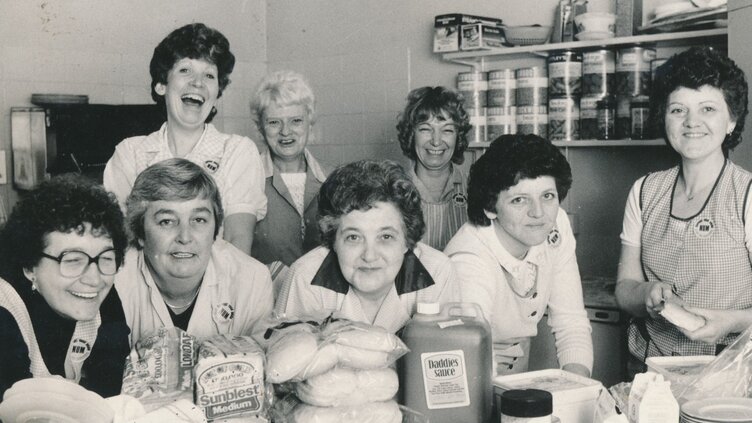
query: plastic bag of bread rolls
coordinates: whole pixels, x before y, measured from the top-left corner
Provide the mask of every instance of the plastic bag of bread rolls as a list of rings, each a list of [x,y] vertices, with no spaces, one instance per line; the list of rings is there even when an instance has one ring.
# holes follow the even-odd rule
[[[297,405],[293,411],[292,418],[288,420],[291,423],[402,423],[402,413],[398,405],[395,401],[387,401],[385,402],[373,402],[355,406],[331,407],[319,407],[302,403]]]
[[[380,327],[343,319],[339,320],[328,318],[322,322],[284,322],[269,330],[266,351],[266,373],[267,381],[277,384],[289,381],[298,382],[322,374],[338,365],[359,369],[376,369],[389,366],[407,352],[407,347],[397,336]]]
[[[385,368],[370,370],[362,370],[339,367],[335,367],[329,371],[296,384],[296,393],[300,400],[308,404],[324,407],[332,407],[364,404],[370,402],[386,401],[392,399],[397,393],[399,386],[398,376],[395,370],[391,368]]]

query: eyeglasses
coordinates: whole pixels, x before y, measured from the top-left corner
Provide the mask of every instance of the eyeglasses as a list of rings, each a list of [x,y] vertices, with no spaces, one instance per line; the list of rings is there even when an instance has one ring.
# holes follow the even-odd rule
[[[295,131],[303,127],[306,121],[305,117],[301,116],[296,116],[288,119],[276,118],[269,118],[265,120],[263,124],[264,128],[267,133],[275,134],[280,132],[283,127]]]
[[[56,257],[45,253],[41,253],[42,257],[50,259],[58,262],[60,274],[65,277],[77,277],[83,274],[91,263],[96,263],[98,271],[104,275],[110,276],[116,274],[119,270],[117,264],[116,255],[114,249],[110,249],[102,252],[94,258],[83,252],[77,251],[67,251],[62,253]]]

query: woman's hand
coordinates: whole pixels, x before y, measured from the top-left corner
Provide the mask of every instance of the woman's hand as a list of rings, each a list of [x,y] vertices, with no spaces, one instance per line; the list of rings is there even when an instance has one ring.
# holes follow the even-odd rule
[[[694,331],[687,331],[679,328],[680,331],[691,340],[704,342],[710,344],[715,344],[729,333],[735,332],[739,332],[744,329],[739,328],[742,323],[742,316],[740,310],[718,310],[699,308],[684,306],[686,310],[704,318],[706,322],[705,325]]]
[[[647,312],[651,318],[655,319],[660,315],[658,314],[663,308],[664,302],[670,299],[679,304],[684,303],[681,299],[673,293],[671,285],[663,282],[652,282],[646,287],[645,302],[645,307]]]

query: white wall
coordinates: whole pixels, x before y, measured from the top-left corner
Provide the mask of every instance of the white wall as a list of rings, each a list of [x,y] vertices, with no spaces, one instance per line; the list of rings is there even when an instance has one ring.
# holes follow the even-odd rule
[[[246,135],[253,134],[248,108],[248,100],[252,88],[266,71],[266,3],[262,0],[74,0],[0,0],[0,120],[0,149],[10,152],[10,107],[31,106],[30,97],[32,93],[84,94],[89,96],[90,103],[120,104],[151,104],[149,63],[154,47],[173,29],[191,22],[202,22],[221,31],[229,40],[237,61],[231,83],[221,99],[215,124],[226,131]],[[15,200],[15,193],[9,185],[0,185],[0,194],[7,204]],[[10,171],[11,159],[8,153],[6,165]]]

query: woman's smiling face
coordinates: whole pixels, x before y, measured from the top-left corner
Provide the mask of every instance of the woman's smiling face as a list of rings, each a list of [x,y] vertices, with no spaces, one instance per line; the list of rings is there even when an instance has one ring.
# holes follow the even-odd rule
[[[114,275],[104,275],[100,272],[96,263],[91,263],[86,267],[81,275],[76,277],[66,277],[61,275],[59,262],[43,256],[34,268],[24,270],[26,277],[31,280],[47,303],[55,312],[64,317],[79,321],[93,319],[114,283]],[[92,257],[96,257],[104,252],[105,259],[115,259],[112,241],[108,235],[93,231],[90,224],[84,223],[84,233],[79,234],[75,231],[67,232],[53,232],[45,235],[45,246],[43,253],[53,257],[57,257],[66,252],[82,252]]]
[[[176,62],[168,73],[166,84],[157,83],[155,87],[157,94],[164,96],[167,112],[168,122],[188,128],[202,128],[212,109],[216,104],[219,92],[218,70],[216,65],[203,59],[182,58]]]
[[[445,114],[438,116],[432,115],[429,120],[419,123],[414,130],[414,144],[417,158],[420,165],[429,170],[438,170],[446,168],[451,165],[451,161],[456,147],[457,139],[457,126],[455,122]]]
[[[722,154],[722,144],[727,134],[734,130],[736,123],[732,117],[722,91],[709,85],[705,85],[697,89],[680,87],[669,95],[665,117],[665,128],[668,140],[672,147],[686,160],[701,159],[714,154]]]

